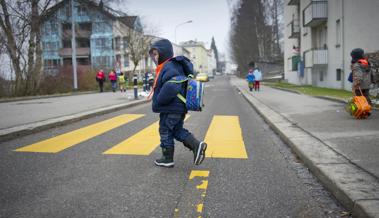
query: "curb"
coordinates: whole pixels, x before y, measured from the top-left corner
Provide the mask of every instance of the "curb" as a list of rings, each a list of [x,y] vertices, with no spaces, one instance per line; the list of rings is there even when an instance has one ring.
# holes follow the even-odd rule
[[[19,101],[32,100],[41,99],[52,98],[61,97],[74,96],[81,95],[99,93],[96,91],[84,91],[82,92],[74,92],[58,94],[47,95],[31,96],[20,97],[8,98],[0,99],[0,103],[14,102]]]
[[[297,94],[302,95],[302,93],[298,92],[298,91],[286,89],[277,87],[268,86],[268,87],[279,90],[288,92]]]
[[[379,181],[373,176],[366,172],[323,142],[305,131],[292,122],[275,111],[251,95],[245,90],[235,85],[242,95],[247,101],[263,118],[268,124],[291,148],[304,162],[304,163],[321,182],[336,198],[345,208],[351,211],[353,217],[364,218],[379,218]]]
[[[22,125],[5,129],[0,130],[0,142],[6,141],[16,137],[23,136],[50,128],[75,122],[84,119],[108,113],[119,110],[128,108],[149,102],[150,101],[146,99],[141,99],[143,100],[139,100],[131,102],[115,105],[101,108],[90,111],[83,112],[71,115],[61,116],[63,117],[54,118],[29,124]]]

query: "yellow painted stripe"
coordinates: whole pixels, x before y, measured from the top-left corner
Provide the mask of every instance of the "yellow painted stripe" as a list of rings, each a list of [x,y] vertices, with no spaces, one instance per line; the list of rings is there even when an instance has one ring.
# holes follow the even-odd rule
[[[127,139],[121,142],[103,153],[104,154],[130,155],[150,155],[156,148],[160,144],[159,127],[159,121],[149,126]],[[187,115],[185,119],[186,120],[191,116]]]
[[[205,199],[208,186],[208,180],[210,171],[206,170],[192,170],[190,174],[189,179],[185,187],[184,193],[177,207],[174,211],[174,218],[189,217],[194,217],[201,218],[204,207]]]
[[[206,153],[206,157],[219,158],[237,158],[246,159],[248,158],[243,138],[238,116],[214,116],[205,138],[205,141],[208,145]]]
[[[14,150],[20,152],[31,152],[52,153],[56,153],[89,139],[96,136],[118,127],[125,124],[142,117],[145,115],[139,114],[125,114],[113,118],[90,125],[58,136],[39,142]]]

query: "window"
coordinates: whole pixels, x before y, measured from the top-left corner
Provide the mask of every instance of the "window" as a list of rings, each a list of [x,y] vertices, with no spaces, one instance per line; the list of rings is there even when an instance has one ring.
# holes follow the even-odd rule
[[[78,15],[79,16],[85,16],[86,14],[86,8],[82,6],[79,6],[75,9],[77,9]]]
[[[65,8],[65,15],[68,17],[72,16],[71,15],[71,4],[67,4]]]
[[[129,54],[125,54],[127,55],[124,55],[124,67],[129,67]]]
[[[339,18],[336,22],[336,47],[339,47],[341,42],[341,21]]]
[[[112,32],[112,25],[108,23],[104,22],[96,22],[94,23],[93,24],[93,31],[96,32],[101,33]]]
[[[106,46],[106,42],[105,38],[100,38],[96,39],[96,47],[99,48],[104,48]]]
[[[127,37],[123,37],[123,48],[125,51],[128,47],[128,42]]]
[[[77,58],[77,61],[78,65],[89,65],[90,63],[90,59],[88,58]]]
[[[66,39],[62,41],[63,47],[64,48],[71,48],[71,40],[70,39]]]
[[[319,71],[319,75],[320,79],[319,77],[320,81],[324,81],[324,72],[323,71]]]
[[[303,36],[304,36],[308,35],[308,31],[309,27],[305,27],[303,28],[304,32],[303,30]]]
[[[120,37],[116,37],[115,40],[115,50],[120,50],[121,48],[121,38]]]
[[[336,69],[336,79],[337,81],[341,81],[342,70],[340,69]]]
[[[48,51],[57,50],[58,46],[58,42],[44,42],[43,45],[43,49],[44,51]]]
[[[89,48],[90,46],[90,39],[86,38],[78,38],[77,41],[77,45],[75,45],[79,48]]]
[[[79,23],[79,30],[86,31],[91,31],[92,27],[92,24],[88,22],[84,22],[86,23]]]

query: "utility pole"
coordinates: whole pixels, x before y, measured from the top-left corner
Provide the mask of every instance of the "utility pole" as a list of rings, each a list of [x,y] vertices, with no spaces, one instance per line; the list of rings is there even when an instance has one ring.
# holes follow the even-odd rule
[[[73,77],[73,82],[74,90],[76,90],[78,89],[77,72],[76,52],[76,41],[75,26],[74,9],[74,0],[71,0],[71,18],[72,26],[71,24],[72,32],[72,37],[71,41],[72,51],[72,59]]]

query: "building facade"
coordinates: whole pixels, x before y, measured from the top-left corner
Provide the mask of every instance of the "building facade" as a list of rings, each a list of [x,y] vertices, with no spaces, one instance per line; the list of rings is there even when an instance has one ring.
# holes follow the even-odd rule
[[[203,42],[199,42],[191,40],[190,41],[184,42],[180,44],[182,46],[190,52],[190,59],[192,62],[194,66],[194,70],[198,73],[208,73],[208,51],[205,47]]]
[[[73,0],[64,0],[49,9],[45,15],[41,28],[42,34],[42,43],[44,71],[52,74],[57,73],[58,69],[65,66],[72,66],[72,43],[71,45],[72,34],[71,13],[72,15],[71,2],[74,4],[73,17],[74,15],[76,42],[76,53],[78,68],[93,69],[97,69],[104,68],[104,70],[114,69],[118,71],[128,71],[132,70],[134,66],[130,60],[128,49],[127,33],[129,30],[140,32],[143,36],[141,22],[137,16],[128,16],[123,13],[95,3],[91,1]],[[145,65],[142,60],[139,67],[140,69]]]
[[[352,84],[346,81],[350,72],[351,50],[355,48],[360,48],[364,49],[366,53],[373,53],[379,51],[379,26],[378,19],[379,1],[375,0],[364,0],[360,1],[350,0],[286,0],[285,4],[284,15],[285,28],[284,37],[284,66],[285,78],[288,82],[296,84],[304,84],[316,86],[350,90]]]

